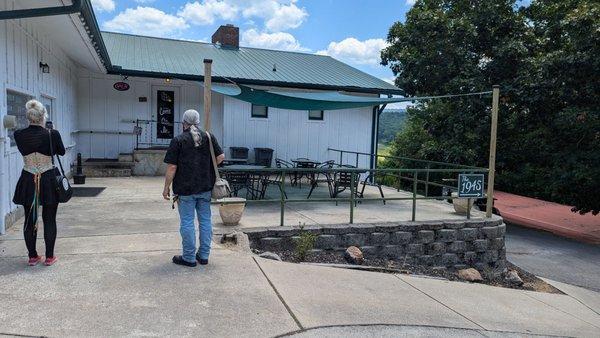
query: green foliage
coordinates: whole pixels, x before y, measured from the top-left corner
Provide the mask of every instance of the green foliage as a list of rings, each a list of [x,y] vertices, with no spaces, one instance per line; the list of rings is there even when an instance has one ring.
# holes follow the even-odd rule
[[[497,154],[497,189],[572,205],[581,213],[600,211],[600,80],[600,3],[592,0],[533,0],[529,6],[519,8],[513,0],[419,0],[407,14],[405,23],[397,22],[390,29],[387,40],[392,45],[382,51],[382,63],[391,67],[397,77],[395,83],[410,95],[419,96],[483,91],[495,84],[501,85]],[[489,149],[490,98],[469,97],[422,102],[409,111],[405,126],[393,142],[392,155],[482,166],[486,166]]]
[[[378,137],[379,142],[386,144],[394,140],[395,136],[402,128],[406,119],[406,110],[398,109],[389,109],[382,112],[379,118],[379,122]]]
[[[300,233],[298,237],[295,241],[296,247],[295,245],[296,256],[299,261],[304,261],[309,251],[314,248],[317,237],[317,235],[308,231],[305,231],[303,225],[300,228]]]

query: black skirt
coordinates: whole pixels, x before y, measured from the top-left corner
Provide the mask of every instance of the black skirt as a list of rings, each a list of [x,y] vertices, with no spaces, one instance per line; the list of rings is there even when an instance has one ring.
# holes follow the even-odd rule
[[[14,204],[26,206],[32,205],[35,191],[34,175],[27,171],[23,170],[16,186],[13,200]],[[58,194],[56,188],[56,182],[57,169],[49,170],[41,174],[39,205],[54,205],[59,203],[58,198]]]

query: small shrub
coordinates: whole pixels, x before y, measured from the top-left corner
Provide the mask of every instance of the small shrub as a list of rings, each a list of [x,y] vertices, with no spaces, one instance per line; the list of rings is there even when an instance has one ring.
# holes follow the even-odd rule
[[[300,261],[304,261],[306,258],[308,252],[314,248],[317,237],[317,235],[310,232],[304,230],[304,226],[300,226],[300,232],[299,237],[296,241],[295,251],[297,259]]]

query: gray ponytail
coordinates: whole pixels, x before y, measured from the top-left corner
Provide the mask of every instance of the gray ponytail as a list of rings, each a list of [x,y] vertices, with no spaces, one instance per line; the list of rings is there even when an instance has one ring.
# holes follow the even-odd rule
[[[198,125],[200,122],[200,114],[195,110],[191,109],[184,112],[183,117],[183,122],[190,126],[190,132],[192,135],[194,141],[195,147],[199,147],[202,143],[202,139]]]

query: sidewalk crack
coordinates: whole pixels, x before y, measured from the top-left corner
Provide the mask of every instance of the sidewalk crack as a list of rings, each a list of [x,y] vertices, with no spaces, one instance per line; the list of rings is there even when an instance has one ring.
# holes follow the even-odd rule
[[[394,275],[396,278],[412,287],[413,288],[446,308],[462,317],[468,321],[479,327],[484,330],[489,331],[489,330],[461,313],[453,309],[439,300],[430,295],[418,288],[412,284],[396,275]]]
[[[301,331],[305,329],[297,317],[293,312],[282,296],[276,288],[265,272],[257,261],[255,257],[251,257],[255,262],[257,266],[279,299],[286,309],[287,311]]]

